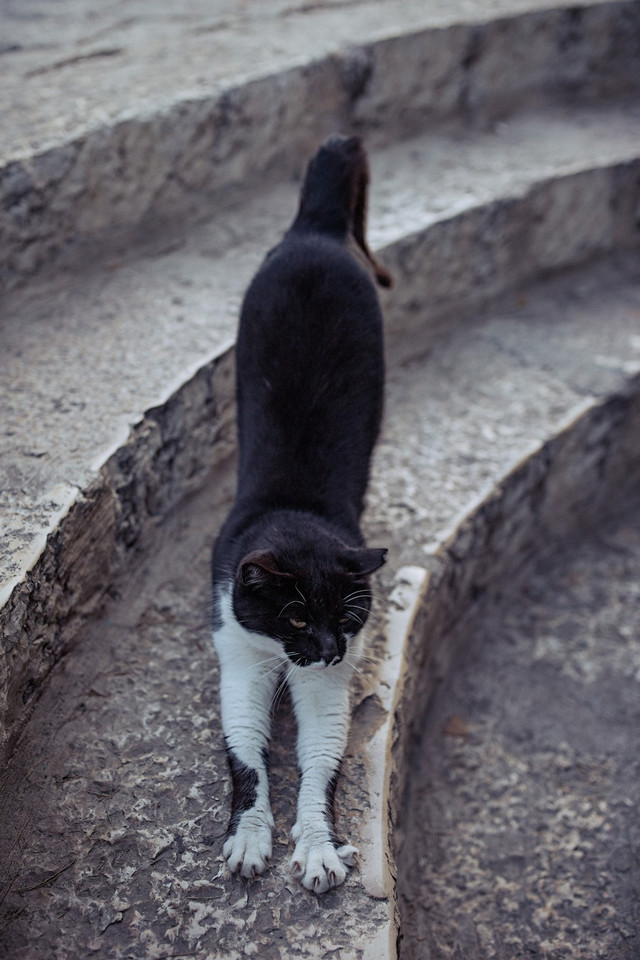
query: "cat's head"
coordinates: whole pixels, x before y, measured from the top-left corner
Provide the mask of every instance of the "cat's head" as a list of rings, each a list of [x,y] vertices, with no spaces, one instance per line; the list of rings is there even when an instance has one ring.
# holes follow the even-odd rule
[[[349,642],[364,626],[371,608],[370,574],[384,563],[387,551],[379,548],[351,547],[336,540],[305,546],[304,542],[289,550],[266,548],[254,550],[242,559],[237,569],[234,587],[234,608],[238,619],[245,628],[270,637],[282,644],[285,653],[292,662],[300,666],[330,666],[339,663],[348,651]]]

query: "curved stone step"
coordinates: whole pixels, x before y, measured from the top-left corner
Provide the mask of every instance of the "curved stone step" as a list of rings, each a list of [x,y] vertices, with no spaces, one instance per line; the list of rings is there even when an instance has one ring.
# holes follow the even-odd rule
[[[442,130],[442,122],[462,109],[479,125],[512,107],[563,93],[605,95],[637,90],[638,3],[611,2],[529,12],[490,23],[482,3],[465,6],[465,22],[393,37],[386,26],[357,49],[265,78],[260,63],[251,84],[185,98],[141,118],[141,107],[9,158],[3,172],[8,279],[24,278],[60,255],[70,234],[113,245],[112,258],[81,277],[62,273],[7,299],[6,341],[13,349],[9,386],[71,425],[62,442],[72,456],[49,471],[52,447],[40,445],[51,420],[20,414],[9,427],[20,458],[6,470],[14,490],[34,481],[18,511],[29,524],[10,523],[15,548],[2,610],[4,729],[15,736],[42,688],[42,678],[80,636],[84,642],[55,674],[4,782],[6,848],[16,854],[28,833],[25,855],[0,895],[6,911],[0,936],[20,939],[30,918],[44,956],[60,938],[60,917],[79,893],[62,926],[95,953],[125,920],[126,937],[142,935],[148,955],[207,940],[216,951],[218,928],[235,907],[236,928],[226,927],[227,942],[245,948],[247,928],[276,956],[288,929],[299,953],[340,949],[373,957],[392,956],[395,933],[385,810],[401,783],[412,719],[417,718],[415,676],[402,674],[400,646],[447,666],[446,630],[473,600],[492,589],[500,571],[524,562],[548,509],[571,524],[590,504],[575,501],[575,473],[597,477],[601,491],[623,486],[636,454],[627,438],[637,434],[637,283],[632,264],[605,265],[561,292],[520,294],[505,316],[436,344],[457,315],[539,275],[635,243],[638,161],[634,107],[524,113],[471,141],[462,128]],[[378,238],[401,280],[389,305],[392,360],[390,424],[395,396],[411,463],[403,462],[386,434],[380,447],[369,522],[371,534],[396,537],[396,563],[413,564],[399,574],[393,603],[399,607],[381,676],[363,679],[344,778],[345,811],[353,805],[365,864],[332,917],[333,903],[302,900],[296,887],[283,896],[281,868],[269,879],[283,925],[264,930],[277,914],[258,910],[252,892],[212,876],[210,850],[225,813],[219,796],[206,834],[199,814],[172,809],[173,783],[193,739],[202,747],[185,792],[201,810],[211,799],[201,774],[221,761],[204,731],[215,712],[213,686],[199,692],[201,712],[184,711],[184,690],[208,670],[206,613],[189,614],[189,587],[179,598],[156,571],[157,596],[132,621],[91,627],[106,645],[103,677],[96,676],[96,646],[82,629],[116,583],[126,592],[126,552],[153,543],[153,527],[218,464],[213,498],[224,510],[224,462],[231,449],[231,354],[223,348],[224,322],[203,351],[211,292],[225,291],[225,317],[234,318],[239,293],[272,232],[277,234],[295,190],[276,185],[241,207],[222,208],[229,188],[270,178],[272,166],[295,172],[326,126],[344,118],[379,143],[426,120],[440,130],[401,159],[403,143],[374,153],[374,176],[389,182]],[[134,255],[105,234],[130,229],[148,217],[200,216],[209,203],[217,221],[180,235],[165,228]],[[110,62],[99,43],[73,63],[34,61],[34,77],[52,78]],[[595,361],[574,363],[574,345],[547,323],[559,296],[566,328]],[[197,640],[191,671],[174,652],[180,617]],[[29,799],[21,792],[19,763],[46,771]],[[193,557],[173,526],[172,560],[188,569]],[[125,725],[132,716],[149,731],[154,747],[148,752]],[[308,123],[307,100],[322,87],[328,108]],[[165,819],[148,827],[151,795],[166,797]],[[94,393],[86,372],[97,365],[112,391]],[[24,817],[40,803],[45,826],[38,837]],[[202,595],[195,609],[206,612],[206,547],[201,544]],[[190,872],[192,843],[208,862],[203,875]],[[144,893],[124,899],[140,864]],[[543,331],[533,345],[513,332],[518,327]],[[149,163],[158,175],[145,192],[139,175]],[[493,400],[477,391],[479,373],[490,378]],[[170,156],[157,155],[182,116]],[[466,405],[479,402],[480,419],[465,420]],[[150,322],[172,302],[166,327]],[[68,363],[74,390],[66,389],[59,373]],[[285,805],[293,785],[284,778],[278,802]],[[245,273],[228,267],[241,247]],[[22,921],[13,895],[31,902]],[[134,333],[120,320],[131,314],[141,324]],[[515,363],[508,376],[499,371],[506,353]],[[62,858],[75,831],[74,862]],[[140,683],[139,700],[130,700],[130,678]],[[395,768],[381,756],[395,742]],[[398,214],[394,195],[410,181]],[[146,783],[122,772],[143,767]],[[464,154],[456,169],[446,161],[453,151]],[[71,244],[69,263],[87,256]],[[185,338],[183,316],[198,318]],[[117,169],[115,193],[102,189]],[[122,788],[125,807],[109,806]],[[513,175],[525,154],[534,162]],[[430,193],[418,175],[436,179]],[[403,709],[393,715],[403,683]],[[279,758],[288,765],[286,735]],[[538,365],[526,371],[530,348]],[[13,335],[28,320],[23,341]],[[455,522],[455,504],[468,520]],[[211,171],[212,148],[221,164]],[[125,647],[129,632],[140,646]]]
[[[453,669],[440,685],[420,725],[420,740],[410,759],[411,774],[398,818],[405,838],[397,858],[403,936],[401,958],[411,960],[425,956],[476,960],[506,951],[509,956],[546,950],[549,956],[573,955],[633,958],[639,954],[640,935],[635,912],[638,896],[637,841],[640,654],[638,628],[638,568],[640,564],[640,503],[637,497],[627,505],[614,494],[607,506],[614,515],[567,544],[550,539],[524,579],[504,582],[498,604],[478,609],[458,626],[459,652]]]
[[[274,187],[182,236],[170,249],[152,249],[132,260],[110,262],[69,282],[64,274],[13,294],[6,300],[1,365],[6,426],[2,440],[3,478],[1,499],[6,533],[2,548],[1,624],[5,642],[1,699],[6,738],[17,727],[52,664],[67,650],[82,621],[102,603],[111,581],[130,549],[141,546],[145,529],[158,522],[230,452],[232,444],[232,335],[242,292],[261,257],[281,233],[295,209],[295,185]],[[389,321],[389,354],[397,360],[424,350],[456,319],[538,274],[637,243],[640,137],[635,104],[524,113],[486,134],[441,133],[417,138],[373,152],[372,238],[398,280],[384,307]]]
[[[286,867],[295,783],[291,722],[286,709],[277,711],[272,768],[276,825],[275,863],[263,878],[248,886],[227,877],[219,859],[227,807],[224,747],[217,722],[216,665],[208,637],[208,554],[213,532],[228,506],[233,481],[228,469],[160,529],[154,550],[118,583],[122,594],[53,675],[4,780],[3,848],[12,850],[9,888],[3,889],[4,943],[17,955],[27,950],[31,960],[50,955],[51,943],[80,944],[114,957],[172,952],[241,956],[247,945],[265,957],[310,956],[394,957],[397,931],[393,892],[392,830],[410,768],[410,746],[428,700],[456,651],[449,642],[458,621],[524,570],[540,544],[558,545],[599,515],[610,498],[638,485],[640,410],[640,276],[635,253],[522,290],[509,302],[443,337],[390,369],[385,429],[375,459],[368,517],[369,540],[391,546],[391,563],[379,586],[390,599],[388,623],[370,631],[370,661],[355,688],[352,733],[338,792],[340,828],[362,847],[363,865],[341,889],[321,899],[305,893],[289,879]],[[38,832],[27,828],[37,809]],[[29,783],[21,773],[26,763],[33,772]]]
[[[141,224],[156,232],[158,223],[197,218],[220,207],[229,192],[298,171],[319,140],[337,128],[370,132],[385,141],[460,115],[478,124],[528,104],[556,101],[562,95],[597,97],[637,93],[640,88],[640,4],[635,0],[584,1],[558,8],[552,0],[458,0],[417,5],[410,0],[398,0],[392,6],[372,0],[348,5],[348,16],[340,3],[269,2],[239,9],[227,4],[194,3],[180,17],[166,0],[156,0],[151,14],[138,6],[124,20],[115,1],[97,11],[83,0],[66,0],[54,8],[8,14],[3,50],[2,153],[0,157],[0,282],[3,288],[28,279],[44,265],[84,263],[105,246],[114,249]]]

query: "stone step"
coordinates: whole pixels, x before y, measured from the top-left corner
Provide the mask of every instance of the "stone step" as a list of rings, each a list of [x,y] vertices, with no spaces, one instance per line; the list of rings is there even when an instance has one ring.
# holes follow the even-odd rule
[[[638,570],[640,563],[640,505],[637,498],[630,508],[532,567],[524,582],[505,584],[499,605],[464,623],[464,648],[423,720],[420,747],[414,752],[402,812],[404,843],[397,859],[403,923],[402,959],[458,956],[478,960],[494,955],[516,956],[546,950],[549,956],[598,956],[630,958],[640,955],[640,932],[635,911],[638,897],[639,714],[640,640],[638,633]],[[610,506],[619,512],[624,504],[615,496]]]
[[[41,679],[68,646],[80,622],[101,603],[116,569],[150,524],[157,523],[229,453],[232,443],[232,339],[242,292],[266,249],[274,243],[295,211],[297,184],[274,186],[175,238],[167,248],[162,243],[69,278],[63,273],[13,292],[5,301],[0,365],[6,426],[2,440],[2,512],[6,532],[2,547],[2,628],[6,640],[2,710],[9,730],[38,690]],[[636,243],[640,141],[637,107],[632,103],[523,113],[485,133],[453,131],[421,136],[373,151],[372,239],[396,277],[396,286],[386,301],[390,357],[413,356],[417,337],[423,348],[460,317],[536,275]]]
[[[229,504],[234,479],[229,463],[219,468],[205,488],[157,529],[154,545],[116,584],[122,596],[110,604],[103,619],[86,626],[73,653],[53,673],[4,777],[1,844],[11,852],[2,900],[2,942],[11,956],[49,957],[53,944],[64,942],[70,956],[86,951],[113,957],[195,954],[203,957],[260,955],[268,958],[340,956],[384,960],[395,956],[393,831],[411,767],[410,747],[430,699],[457,650],[451,641],[462,620],[524,572],[539,549],[555,551],[638,483],[640,408],[640,267],[634,250],[517,291],[492,308],[434,340],[428,328],[422,343],[412,334],[414,353],[390,364],[384,431],[375,456],[367,519],[369,541],[390,546],[390,563],[378,581],[380,622],[370,630],[370,657],[355,687],[352,735],[337,795],[340,829],[362,848],[362,864],[339,890],[319,899],[302,891],[287,873],[295,778],[291,721],[285,706],[277,710],[272,767],[276,829],[274,865],[252,885],[227,877],[220,856],[228,799],[224,746],[217,720],[216,664],[209,637],[208,556],[214,532]]]
[[[9,878],[0,890],[0,936],[13,956],[50,956],[53,944],[116,956],[188,953],[281,956],[393,957],[396,937],[391,832],[422,707],[455,652],[449,640],[458,619],[520,569],[541,542],[560,543],[628,486],[638,466],[638,276],[634,258],[622,256],[531,290],[537,276],[637,246],[638,170],[637,107],[611,98],[636,93],[640,84],[640,3],[611,1],[556,8],[553,3],[471,0],[417,6],[411,2],[345,4],[265,3],[254,10],[195,2],[175,33],[168,0],[155,0],[153,17],[134,4],[126,22],[114,1],[92,12],[84,0],[31,10],[3,51],[13,73],[0,109],[6,131],[0,167],[2,284],[18,286],[3,305],[3,408],[8,411],[3,462],[8,537],[2,579],[0,702],[5,752],[24,733],[0,788]],[[355,692],[354,732],[341,786],[342,825],[363,850],[362,867],[344,889],[322,900],[306,897],[286,876],[287,831],[293,791],[290,721],[281,709],[282,737],[276,748],[277,864],[259,886],[244,887],[213,867],[226,815],[224,758],[216,718],[215,668],[208,640],[207,553],[232,488],[232,336],[241,291],[262,255],[291,217],[300,169],[323,135],[337,126],[363,131],[373,151],[372,237],[398,279],[388,300],[390,369],[387,425],[377,453],[367,527],[395,548],[380,591],[391,598],[389,623],[371,638],[381,670],[369,665]],[[97,623],[97,611],[119,590],[123,598]],[[66,27],[45,43],[42,38],[58,17]],[[223,41],[213,67],[208,33]],[[495,309],[473,324],[487,302]]]
[[[20,284],[43,268],[87,262],[105,247],[117,248],[141,227],[152,230],[217,210],[230,193],[299,171],[319,140],[336,129],[361,131],[383,142],[458,117],[479,125],[528,104],[555,103],[559,96],[595,98],[637,94],[640,89],[640,4],[635,0],[582,1],[565,7],[552,0],[432,0],[427,4],[398,0],[391,5],[372,0],[351,4],[273,0],[250,6],[200,0],[181,13],[167,0],[135,5],[125,18],[117,0],[96,7],[87,0],[63,0],[54,6],[30,0],[19,9],[10,3],[3,22],[0,176],[0,286]]]

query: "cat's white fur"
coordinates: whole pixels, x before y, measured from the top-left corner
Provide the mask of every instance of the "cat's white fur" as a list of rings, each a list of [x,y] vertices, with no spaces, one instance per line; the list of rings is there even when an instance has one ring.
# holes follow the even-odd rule
[[[230,869],[248,878],[263,872],[271,855],[273,819],[270,806],[268,778],[264,757],[270,737],[271,707],[276,688],[285,669],[298,727],[297,758],[301,774],[296,823],[292,830],[292,837],[296,845],[291,862],[292,870],[306,888],[321,893],[342,883],[357,853],[356,848],[348,844],[335,848],[326,814],[327,786],[337,773],[346,745],[350,718],[349,683],[363,644],[362,634],[350,640],[345,658],[338,664],[320,668],[315,665],[300,667],[290,662],[278,640],[246,630],[237,620],[233,612],[230,588],[220,588],[218,594],[220,625],[214,632],[214,642],[220,662],[221,721],[227,744],[241,762],[258,773],[256,802],[251,808],[242,812],[235,832],[225,843],[223,853]]]

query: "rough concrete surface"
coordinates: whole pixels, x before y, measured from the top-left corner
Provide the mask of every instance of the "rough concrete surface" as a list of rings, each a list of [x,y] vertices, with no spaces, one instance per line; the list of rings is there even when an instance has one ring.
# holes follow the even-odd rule
[[[640,834],[636,815],[640,798],[640,646],[639,623],[640,503],[636,500],[625,513],[538,564],[514,590],[506,584],[498,605],[464,624],[460,639],[463,648],[423,720],[422,742],[415,750],[401,813],[403,840],[399,857],[399,887],[404,938],[400,956],[409,960],[549,958],[556,960],[635,960],[640,953]]]
[[[147,118],[177,103],[197,100],[257,78],[272,75],[338,52],[346,47],[466,23],[491,24],[499,19],[555,10],[557,0],[431,0],[423,4],[400,0],[392,5],[380,0],[324,0],[319,4],[300,0],[270,0],[258,3],[247,0],[193,0],[186,6],[163,0],[129,2],[124,10],[119,0],[109,0],[97,6],[90,0],[66,0],[52,4],[44,0],[2,0],[2,77],[6,95],[2,101],[3,161],[42,152],[45,148],[74,141],[92,130],[138,115]],[[575,79],[583,79],[580,44],[589,47],[591,18],[600,35],[592,52],[606,59],[610,41],[602,25],[612,25],[630,3],[584,1],[575,5],[572,17],[556,14],[556,20],[568,20],[564,28],[565,43],[575,47],[571,68]],[[407,69],[395,81],[406,84]]]
[[[432,554],[431,544],[445,540],[461,513],[490,494],[514,464],[527,457],[566,423],[601,399],[625,392],[625,384],[640,373],[640,294],[637,253],[632,253],[531,286],[507,298],[501,305],[459,325],[434,343],[428,335],[423,351],[418,337],[412,337],[413,356],[388,369],[387,419],[374,458],[368,518],[370,529],[379,537],[390,531],[400,548],[396,561],[409,564]]]
[[[447,328],[450,318],[546,271],[632,244],[637,240],[638,160],[636,109],[633,105],[586,106],[583,99],[636,90],[640,3],[587,3],[566,11],[539,4],[470,3],[420,8],[366,3],[243,7],[239,19],[227,24],[230,8],[197,8],[180,24],[166,5],[134,6],[124,21],[115,6],[5,4],[8,40],[1,62],[18,82],[6,100],[7,128],[24,132],[53,89],[58,89],[57,136],[42,121],[41,139],[4,167],[4,237],[10,257],[18,250],[27,276],[38,270],[40,244],[101,237],[118,223],[132,228],[151,211],[172,210],[181,222],[137,236],[136,245],[111,239],[96,263],[79,274],[63,269],[8,298],[3,305],[2,402],[8,418],[2,441],[2,598],[13,597],[3,614],[7,644],[5,693],[16,718],[66,645],[60,633],[74,634],[67,612],[84,616],[97,608],[124,552],[212,467],[214,441],[228,439],[229,378],[218,376],[218,356],[233,331],[240,295],[253,269],[293,210],[295,187],[288,179],[317,145],[322,126],[346,117],[348,126],[367,130],[373,142],[374,182],[382,186],[371,212],[399,283],[386,306],[393,322],[418,334],[426,316],[434,336]],[[181,83],[199,59],[194,48],[222,32],[227,42],[234,96],[189,97]],[[121,99],[149,89],[134,83],[124,63],[172,78],[174,99],[169,113],[154,80],[146,108],[136,100],[119,119],[94,113],[73,85],[77,82],[118,113]],[[319,40],[323,23],[335,47],[335,15],[356,32],[367,20],[371,45],[310,62],[308,44],[295,51],[295,66],[288,62],[295,37]],[[246,83],[242,44],[258,30],[274,73],[255,60],[256,83]],[[190,228],[190,191],[202,217],[201,190],[213,189],[215,218]],[[183,42],[183,73],[168,71],[164,56],[176,29]],[[122,39],[123,60],[99,46],[113,30]],[[560,94],[582,98],[583,108],[549,107]],[[93,566],[80,570],[87,543],[101,545]],[[264,190],[270,163],[279,183]],[[234,183],[242,185],[242,203],[226,189]],[[278,35],[275,54],[266,38]],[[388,145],[401,129],[405,140]],[[481,132],[498,115],[504,121]],[[547,108],[524,111],[533,101]],[[84,69],[98,71],[93,84]],[[91,515],[94,537],[85,531]],[[83,132],[73,126],[82,114]]]
[[[205,359],[222,351],[233,339],[242,294],[263,255],[277,240],[294,215],[297,185],[291,183],[245,198],[241,205],[220,212],[208,223],[117,258],[78,277],[61,276],[6,297],[2,309],[4,349],[0,369],[7,428],[1,441],[4,464],[11,454],[11,475],[3,479],[5,497],[28,489],[34,510],[50,489],[65,481],[84,488],[103,457],[149,409],[165,400]],[[637,166],[640,161],[640,115],[636,106],[615,104],[605,109],[558,109],[524,114],[483,135],[464,133],[416,137],[372,154],[371,240],[375,249],[395,247],[383,253],[397,272],[397,290],[385,301],[391,327],[405,327],[410,311],[422,327],[443,308],[490,296],[533,277],[539,271],[579,261],[587,255],[626,245],[636,238]],[[18,498],[22,517],[28,508],[23,495]]]
[[[83,262],[102,245],[142,225],[155,230],[158,223],[217,210],[229,191],[298,171],[319,140],[337,128],[375,132],[378,143],[459,116],[478,124],[513,109],[568,93],[581,98],[636,94],[640,88],[640,6],[635,2],[582,3],[567,9],[552,9],[547,1],[468,0],[451,4],[382,3],[246,4],[239,18],[226,21],[230,6],[191,5],[182,23],[166,2],[155,4],[145,16],[140,2],[124,17],[116,4],[107,4],[101,17],[85,1],[68,0],[61,6],[5,3],[8,39],[0,63],[5,66],[3,109],[5,163],[0,170],[0,281],[4,287],[24,281],[46,264]],[[41,32],[49,26],[53,37],[60,21],[75,15],[78,26],[59,33],[60,53],[48,50]]]
[[[6,632],[36,637],[38,647],[30,653],[12,643],[12,675],[19,691],[34,689],[63,645],[51,632],[51,622],[24,587],[27,570],[32,581],[56,582],[56,567],[44,544],[66,514],[95,503],[111,535],[104,539],[97,577],[87,567],[81,607],[100,604],[112,554],[135,543],[148,518],[156,521],[209,471],[223,444],[232,384],[221,355],[233,334],[243,288],[264,253],[278,237],[295,210],[295,184],[287,184],[251,196],[197,228],[163,237],[73,278],[64,273],[9,295],[3,306],[4,351],[0,360],[6,426],[0,441],[4,538],[0,552],[3,599],[17,587]],[[636,106],[618,103],[607,106],[525,112],[487,133],[453,132],[422,136],[373,152],[372,240],[396,275],[396,289],[386,299],[390,354],[404,337],[410,357],[416,337],[421,351],[459,315],[544,271],[636,243],[640,150]],[[75,565],[71,534],[79,524],[71,518],[55,557],[70,551],[67,567]],[[23,602],[41,614],[33,621]]]
[[[230,878],[221,860],[221,845],[228,815],[229,783],[218,715],[217,666],[210,638],[208,558],[215,529],[230,499],[232,471],[210,490],[166,525],[152,557],[142,560],[119,600],[56,670],[5,778],[1,792],[3,831],[8,827],[12,837],[3,867],[3,894],[0,951],[13,958],[140,957],[328,957],[336,954],[357,960],[381,927],[386,954],[389,902],[368,896],[357,873],[348,879],[346,887],[319,898],[304,891],[288,872],[289,831],[294,821],[297,779],[291,717],[285,697],[276,712],[271,777],[276,826],[272,868],[254,884]],[[350,748],[344,764],[340,797],[349,796],[349,808],[340,803],[339,829],[357,842],[369,804],[361,758]],[[353,733],[356,742],[364,733],[356,711]],[[380,654],[380,640],[374,636],[369,650],[372,657]]]
[[[605,545],[524,580],[532,593],[526,611],[502,583],[528,569],[540,546],[563,545],[632,484],[640,466],[640,278],[638,260],[638,103],[622,97],[640,90],[640,3],[616,0],[559,7],[548,0],[250,2],[171,3],[5,0],[1,5],[0,280],[16,288],[3,305],[3,510],[11,532],[5,547],[0,705],[16,748],[0,782],[0,950],[12,958],[314,957],[385,960],[395,956],[394,853],[400,853],[406,956],[586,958],[592,941],[608,960],[634,957],[637,915],[636,836],[626,802],[637,800],[627,720],[635,716],[635,656],[624,605],[638,599],[631,572],[639,538],[636,520],[605,533]],[[361,861],[342,888],[318,899],[293,883],[286,867],[296,783],[292,724],[284,694],[277,704],[272,773],[276,818],[275,857],[266,876],[250,885],[227,876],[220,854],[228,804],[228,779],[217,713],[217,673],[209,637],[208,552],[232,493],[232,333],[241,292],[258,260],[290,218],[302,163],[335,126],[367,133],[373,168],[372,240],[397,276],[389,314],[389,385],[385,427],[375,458],[366,524],[370,541],[391,546],[390,562],[379,579],[367,661],[355,678],[353,728],[338,792],[339,829],[361,847]],[[409,752],[434,690],[433,737]],[[456,814],[455,832],[423,836],[425,820]],[[400,796],[416,766],[419,795],[402,808]],[[492,814],[484,838],[477,824],[486,808]]]
[[[283,701],[277,712],[272,771],[277,825],[274,864],[264,878],[248,885],[228,877],[220,859],[229,790],[221,735],[217,722],[216,667],[208,635],[208,554],[213,532],[231,497],[232,476],[219,471],[213,484],[157,531],[161,540],[122,586],[122,595],[54,671],[1,785],[3,845],[10,853],[2,896],[2,944],[16,958],[99,956],[119,957],[212,956],[339,956],[359,958],[393,956],[393,898],[371,884],[367,862],[338,890],[321,899],[305,893],[290,879],[286,867],[296,781],[289,714]],[[377,590],[379,616],[396,567],[405,561],[431,563],[433,540],[444,541],[482,490],[489,492],[517,461],[541,443],[570,412],[623,389],[631,373],[629,354],[638,345],[629,325],[639,309],[636,259],[623,258],[594,270],[575,273],[529,292],[526,303],[516,302],[431,346],[427,358],[391,370],[385,431],[375,461],[368,522],[370,541],[392,545],[392,560]],[[356,684],[353,728],[338,795],[339,827],[351,840],[368,842],[367,812],[373,807],[365,755],[388,710],[373,693],[378,660],[388,655],[374,620],[365,674]],[[397,721],[407,725],[417,704],[411,689],[395,707]],[[579,446],[600,462],[599,438]],[[508,541],[512,511],[507,501],[501,536]],[[389,793],[394,820],[402,776]],[[430,482],[428,466],[444,481]],[[596,419],[586,435],[599,434]],[[406,663],[407,683],[414,672]]]
[[[186,5],[163,0],[122,4],[115,0],[96,5],[89,0],[67,0],[53,4],[40,0],[3,0],[3,56],[8,95],[3,100],[4,155],[10,157],[85,133],[87,129],[128,116],[156,111],[179,100],[202,98],[224,85],[234,86],[253,78],[276,73],[336,51],[342,43],[370,42],[386,35],[469,20],[473,21],[553,6],[552,0],[457,0],[453,3],[436,0],[421,5],[403,0],[392,5],[377,0],[356,3],[332,0],[311,4],[301,0],[270,0],[258,3],[241,0],[195,0]]]
[[[294,214],[296,185],[290,184],[257,194],[188,233],[178,231],[132,256],[129,252],[79,277],[60,276],[6,297],[2,309],[4,351],[0,363],[5,429],[0,440],[3,514],[8,534],[1,551],[3,582],[22,575],[35,550],[30,540],[47,532],[68,487],[86,489],[106,455],[125,442],[129,429],[232,341],[243,291],[266,250],[272,247]],[[435,324],[441,312],[469,306],[533,277],[539,270],[580,261],[588,255],[627,245],[638,233],[633,213],[639,200],[637,166],[640,162],[640,117],[635,106],[612,105],[607,109],[561,110],[524,114],[483,135],[422,136],[373,153],[372,240],[397,275],[396,289],[386,302],[391,337],[409,325]]]

